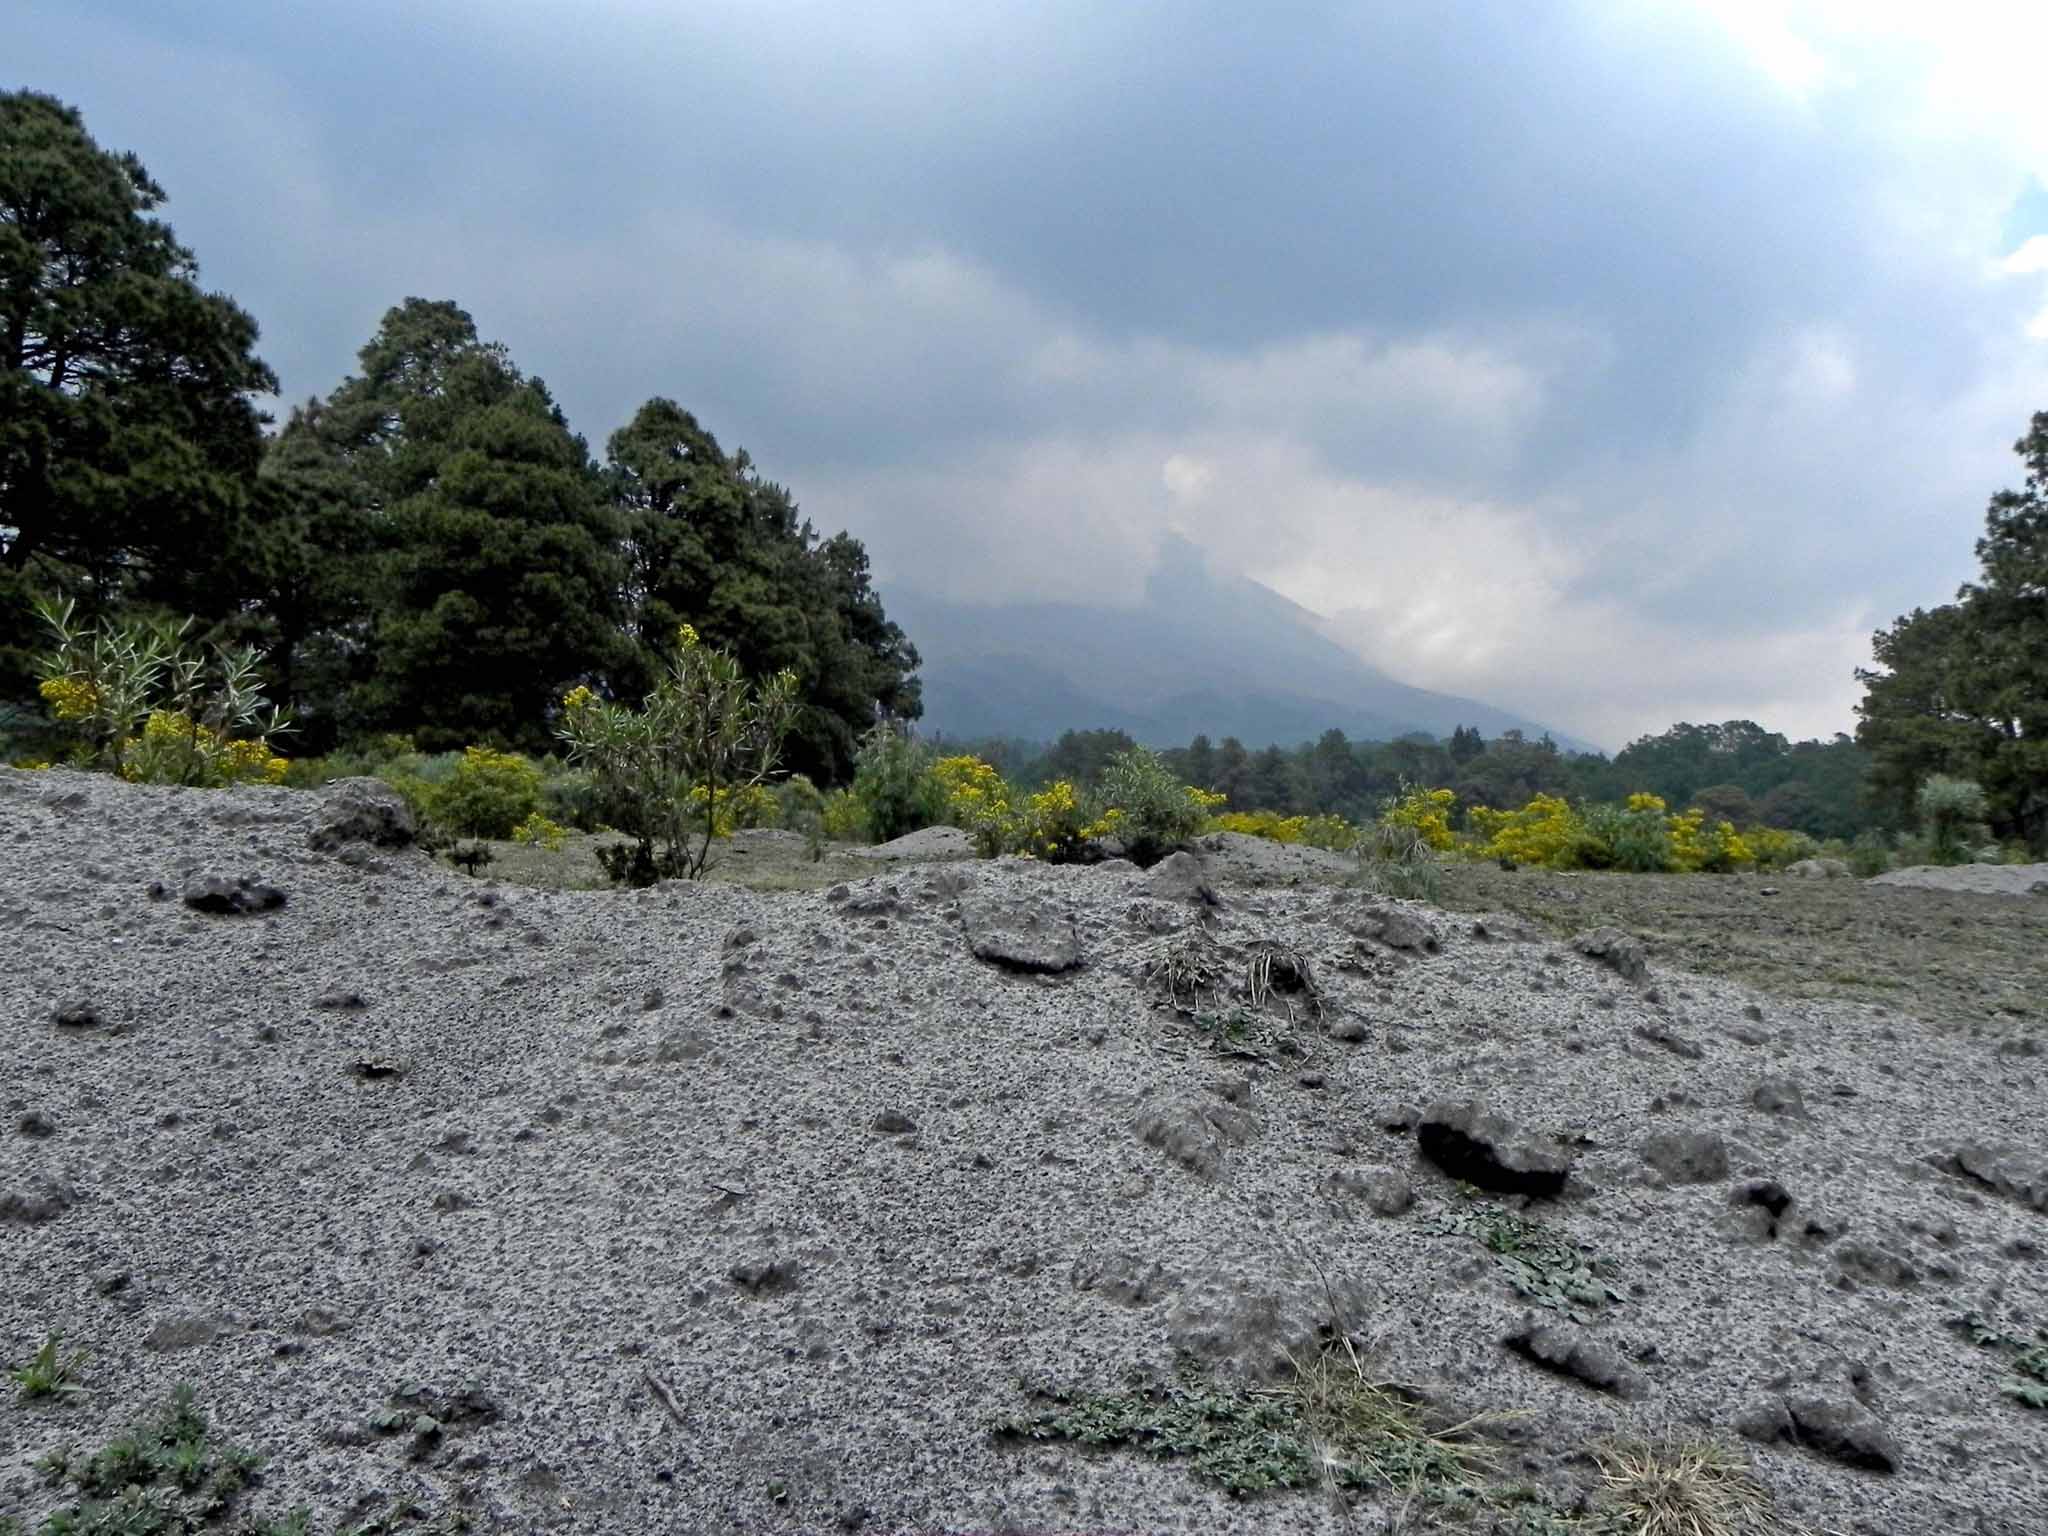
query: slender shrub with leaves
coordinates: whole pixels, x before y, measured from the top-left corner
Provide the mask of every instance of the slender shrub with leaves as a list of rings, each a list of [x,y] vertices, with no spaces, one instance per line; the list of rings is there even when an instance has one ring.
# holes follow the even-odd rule
[[[856,756],[852,793],[861,811],[867,837],[882,843],[947,820],[946,789],[934,772],[937,757],[932,748],[890,721],[877,724],[864,738]]]
[[[565,695],[559,733],[573,765],[588,769],[604,788],[619,829],[633,841],[599,850],[608,874],[618,883],[644,885],[665,877],[698,878],[708,864],[717,818],[704,812],[735,791],[761,785],[773,773],[795,719],[797,678],[788,671],[750,682],[730,653],[703,643],[690,625],[678,631],[679,647],[663,677],[638,711],[602,700],[586,687]]]
[[[1945,864],[1968,862],[1974,855],[1973,844],[1989,841],[1990,833],[1985,824],[1988,813],[1988,799],[1982,786],[1972,780],[1937,774],[1929,776],[1920,786],[1914,798],[1921,828],[1930,845],[1934,862]]]
[[[1120,812],[1114,833],[1123,843],[1125,856],[1143,867],[1155,863],[1198,835],[1210,814],[1224,803],[1225,797],[1184,785],[1154,752],[1139,746],[1110,756],[1096,784],[1097,794],[1103,804]]]
[[[39,604],[38,612],[54,639],[55,649],[39,662],[39,693],[57,721],[81,738],[83,762],[135,782],[215,787],[282,781],[290,764],[270,749],[271,738],[291,730],[290,720],[264,698],[255,648],[213,649],[210,656],[183,643],[192,622],[103,621],[92,628],[77,624],[73,602]]]

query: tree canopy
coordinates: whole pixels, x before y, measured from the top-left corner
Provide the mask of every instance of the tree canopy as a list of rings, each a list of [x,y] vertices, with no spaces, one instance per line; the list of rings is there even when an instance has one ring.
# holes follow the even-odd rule
[[[23,650],[37,643],[27,595],[36,590],[75,597],[87,616],[125,602],[155,602],[211,621],[234,610],[243,518],[262,446],[262,422],[252,397],[276,390],[275,377],[254,354],[257,323],[231,299],[200,288],[195,257],[154,213],[166,196],[136,156],[101,149],[75,110],[44,94],[0,93],[0,688],[17,692],[25,678]]]
[[[1905,615],[1873,637],[1875,668],[1858,670],[1867,693],[1859,706],[1858,741],[1871,753],[1873,789],[1903,819],[1919,786],[1934,773],[1976,780],[1985,788],[1993,833],[2024,838],[2037,850],[2048,849],[2048,411],[2033,416],[2028,433],[2014,445],[2027,470],[2022,488],[1991,497],[1983,536],[1976,542],[1980,579],[1962,586],[1954,603]]]

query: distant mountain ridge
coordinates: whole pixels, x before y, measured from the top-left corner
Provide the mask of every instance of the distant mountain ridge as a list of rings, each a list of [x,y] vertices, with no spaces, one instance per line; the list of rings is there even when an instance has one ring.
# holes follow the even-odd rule
[[[887,610],[923,654],[924,729],[954,737],[1003,736],[1049,741],[1068,729],[1122,729],[1148,746],[1182,745],[1198,734],[1236,737],[1249,747],[1293,746],[1336,726],[1355,740],[1387,740],[1418,731],[1442,738],[1464,724],[1490,738],[1515,727],[1536,738],[1546,726],[1484,703],[1408,686],[1385,675],[1322,633],[1317,615],[1247,577],[1213,575],[1198,547],[1169,537],[1147,582],[1144,603],[1131,608],[1065,603],[963,604],[909,588],[886,593]],[[1589,751],[1585,744],[1552,730],[1561,747]]]

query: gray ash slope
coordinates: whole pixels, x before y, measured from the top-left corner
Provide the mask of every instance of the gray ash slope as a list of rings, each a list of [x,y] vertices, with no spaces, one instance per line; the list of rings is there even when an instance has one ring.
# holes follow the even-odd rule
[[[1570,947],[1325,885],[1267,888],[1219,875],[1215,908],[1169,877],[1016,863],[894,867],[829,894],[765,895],[709,884],[634,893],[544,893],[467,880],[411,850],[311,849],[321,798],[281,790],[202,793],[0,769],[0,1106],[0,1357],[19,1361],[53,1329],[92,1351],[77,1402],[0,1406],[0,1510],[38,1516],[52,1503],[31,1463],[59,1440],[92,1445],[184,1381],[228,1438],[270,1458],[253,1511],[312,1505],[317,1529],[401,1495],[505,1531],[1378,1530],[1387,1510],[1298,1493],[1237,1502],[1152,1459],[998,1441],[984,1426],[1030,1405],[1020,1382],[1109,1389],[1193,1355],[1227,1378],[1270,1378],[1341,1306],[1384,1378],[1415,1383],[1443,1415],[1520,1409],[1499,1431],[1503,1471],[1567,1497],[1590,1476],[1578,1451],[1601,1434],[1708,1430],[1740,1434],[1785,1515],[1853,1533],[2038,1532],[2048,1503],[2048,1418],[2000,1394],[2002,1362],[1951,1326],[1969,1312],[2020,1338],[2048,1320],[2048,1176],[2038,1042],[1950,1033],[1861,1007],[1788,1003],[1655,967],[1638,983]],[[1418,1153],[1436,1106],[1478,1099],[1520,1129],[1472,1127],[1507,1155],[1570,1160],[1564,1193],[1529,1212],[1609,1262],[1617,1298],[1575,1325],[1530,1305],[1470,1238],[1435,1231],[1464,1206],[1450,1178]],[[1200,922],[1220,945],[1293,944],[1313,961],[1329,1010],[1296,1059],[1220,1057],[1158,1001],[1143,967]],[[179,895],[206,874],[282,890],[274,909],[203,914]],[[1552,1355],[1601,1362],[1606,1391],[1507,1346],[1535,1322],[1566,1330]],[[393,1403],[429,1404],[447,1423],[426,1441],[367,1428]]]

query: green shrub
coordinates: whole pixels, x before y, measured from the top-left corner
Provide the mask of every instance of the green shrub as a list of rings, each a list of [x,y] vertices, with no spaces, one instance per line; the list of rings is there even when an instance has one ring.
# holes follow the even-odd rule
[[[1989,841],[1990,834],[1984,824],[1989,808],[1984,789],[1975,781],[1936,774],[1921,784],[1914,799],[1922,833],[1928,840],[1933,862],[1950,865],[1972,860],[1975,847]]]
[[[428,815],[452,833],[467,837],[502,839],[511,837],[517,827],[540,810],[542,777],[539,768],[523,757],[481,746],[467,747],[447,782],[433,787],[425,797]]]
[[[1441,896],[1442,868],[1427,829],[1410,821],[1381,820],[1357,844],[1361,877],[1368,887],[1388,896],[1433,902]]]
[[[640,712],[602,701],[589,688],[577,688],[564,697],[560,736],[569,745],[571,762],[590,771],[617,812],[619,828],[633,841],[601,848],[598,856],[614,882],[644,885],[666,876],[700,877],[707,865],[720,807],[737,793],[756,791],[774,770],[796,714],[796,675],[787,671],[750,683],[731,654],[703,643],[687,624],[678,631],[679,650]]]
[[[1126,857],[1143,867],[1157,862],[1195,837],[1221,796],[1210,797],[1181,783],[1156,754],[1141,746],[1114,754],[1105,765],[1096,787],[1103,804],[1120,813],[1116,819],[1116,836],[1121,840]]]
[[[827,839],[844,842],[870,842],[874,840],[868,824],[865,808],[850,788],[840,787],[825,795],[820,810],[822,832]]]
[[[292,729],[288,718],[263,697],[256,649],[214,649],[210,658],[184,643],[192,622],[104,621],[90,631],[74,623],[74,604],[62,603],[39,602],[37,610],[55,640],[55,650],[39,662],[39,692],[58,725],[80,741],[82,762],[136,782],[215,787],[244,783],[280,783],[289,770],[288,761],[271,750],[271,739]]]
[[[945,822],[947,814],[946,790],[932,771],[937,757],[933,749],[894,724],[882,723],[869,732],[856,755],[852,794],[860,807],[866,835],[875,842],[887,842],[911,832]]]
[[[1573,844],[1579,867],[1591,869],[1609,868],[1636,873],[1662,872],[1672,867],[1673,853],[1670,829],[1661,807],[1632,803],[1628,805],[1597,805],[1586,808],[1582,816],[1585,835]]]
[[[1883,834],[1875,831],[1866,831],[1856,837],[1847,850],[1846,859],[1852,874],[1858,878],[1867,879],[1886,872],[1891,866],[1891,855]]]
[[[608,825],[608,809],[602,788],[593,774],[584,769],[561,766],[544,759],[541,792],[542,809],[549,818],[580,832],[595,832]]]
[[[825,838],[825,798],[810,778],[802,774],[794,774],[775,787],[773,792],[776,803],[775,821],[781,828],[804,834],[810,858],[815,862],[822,858]]]

